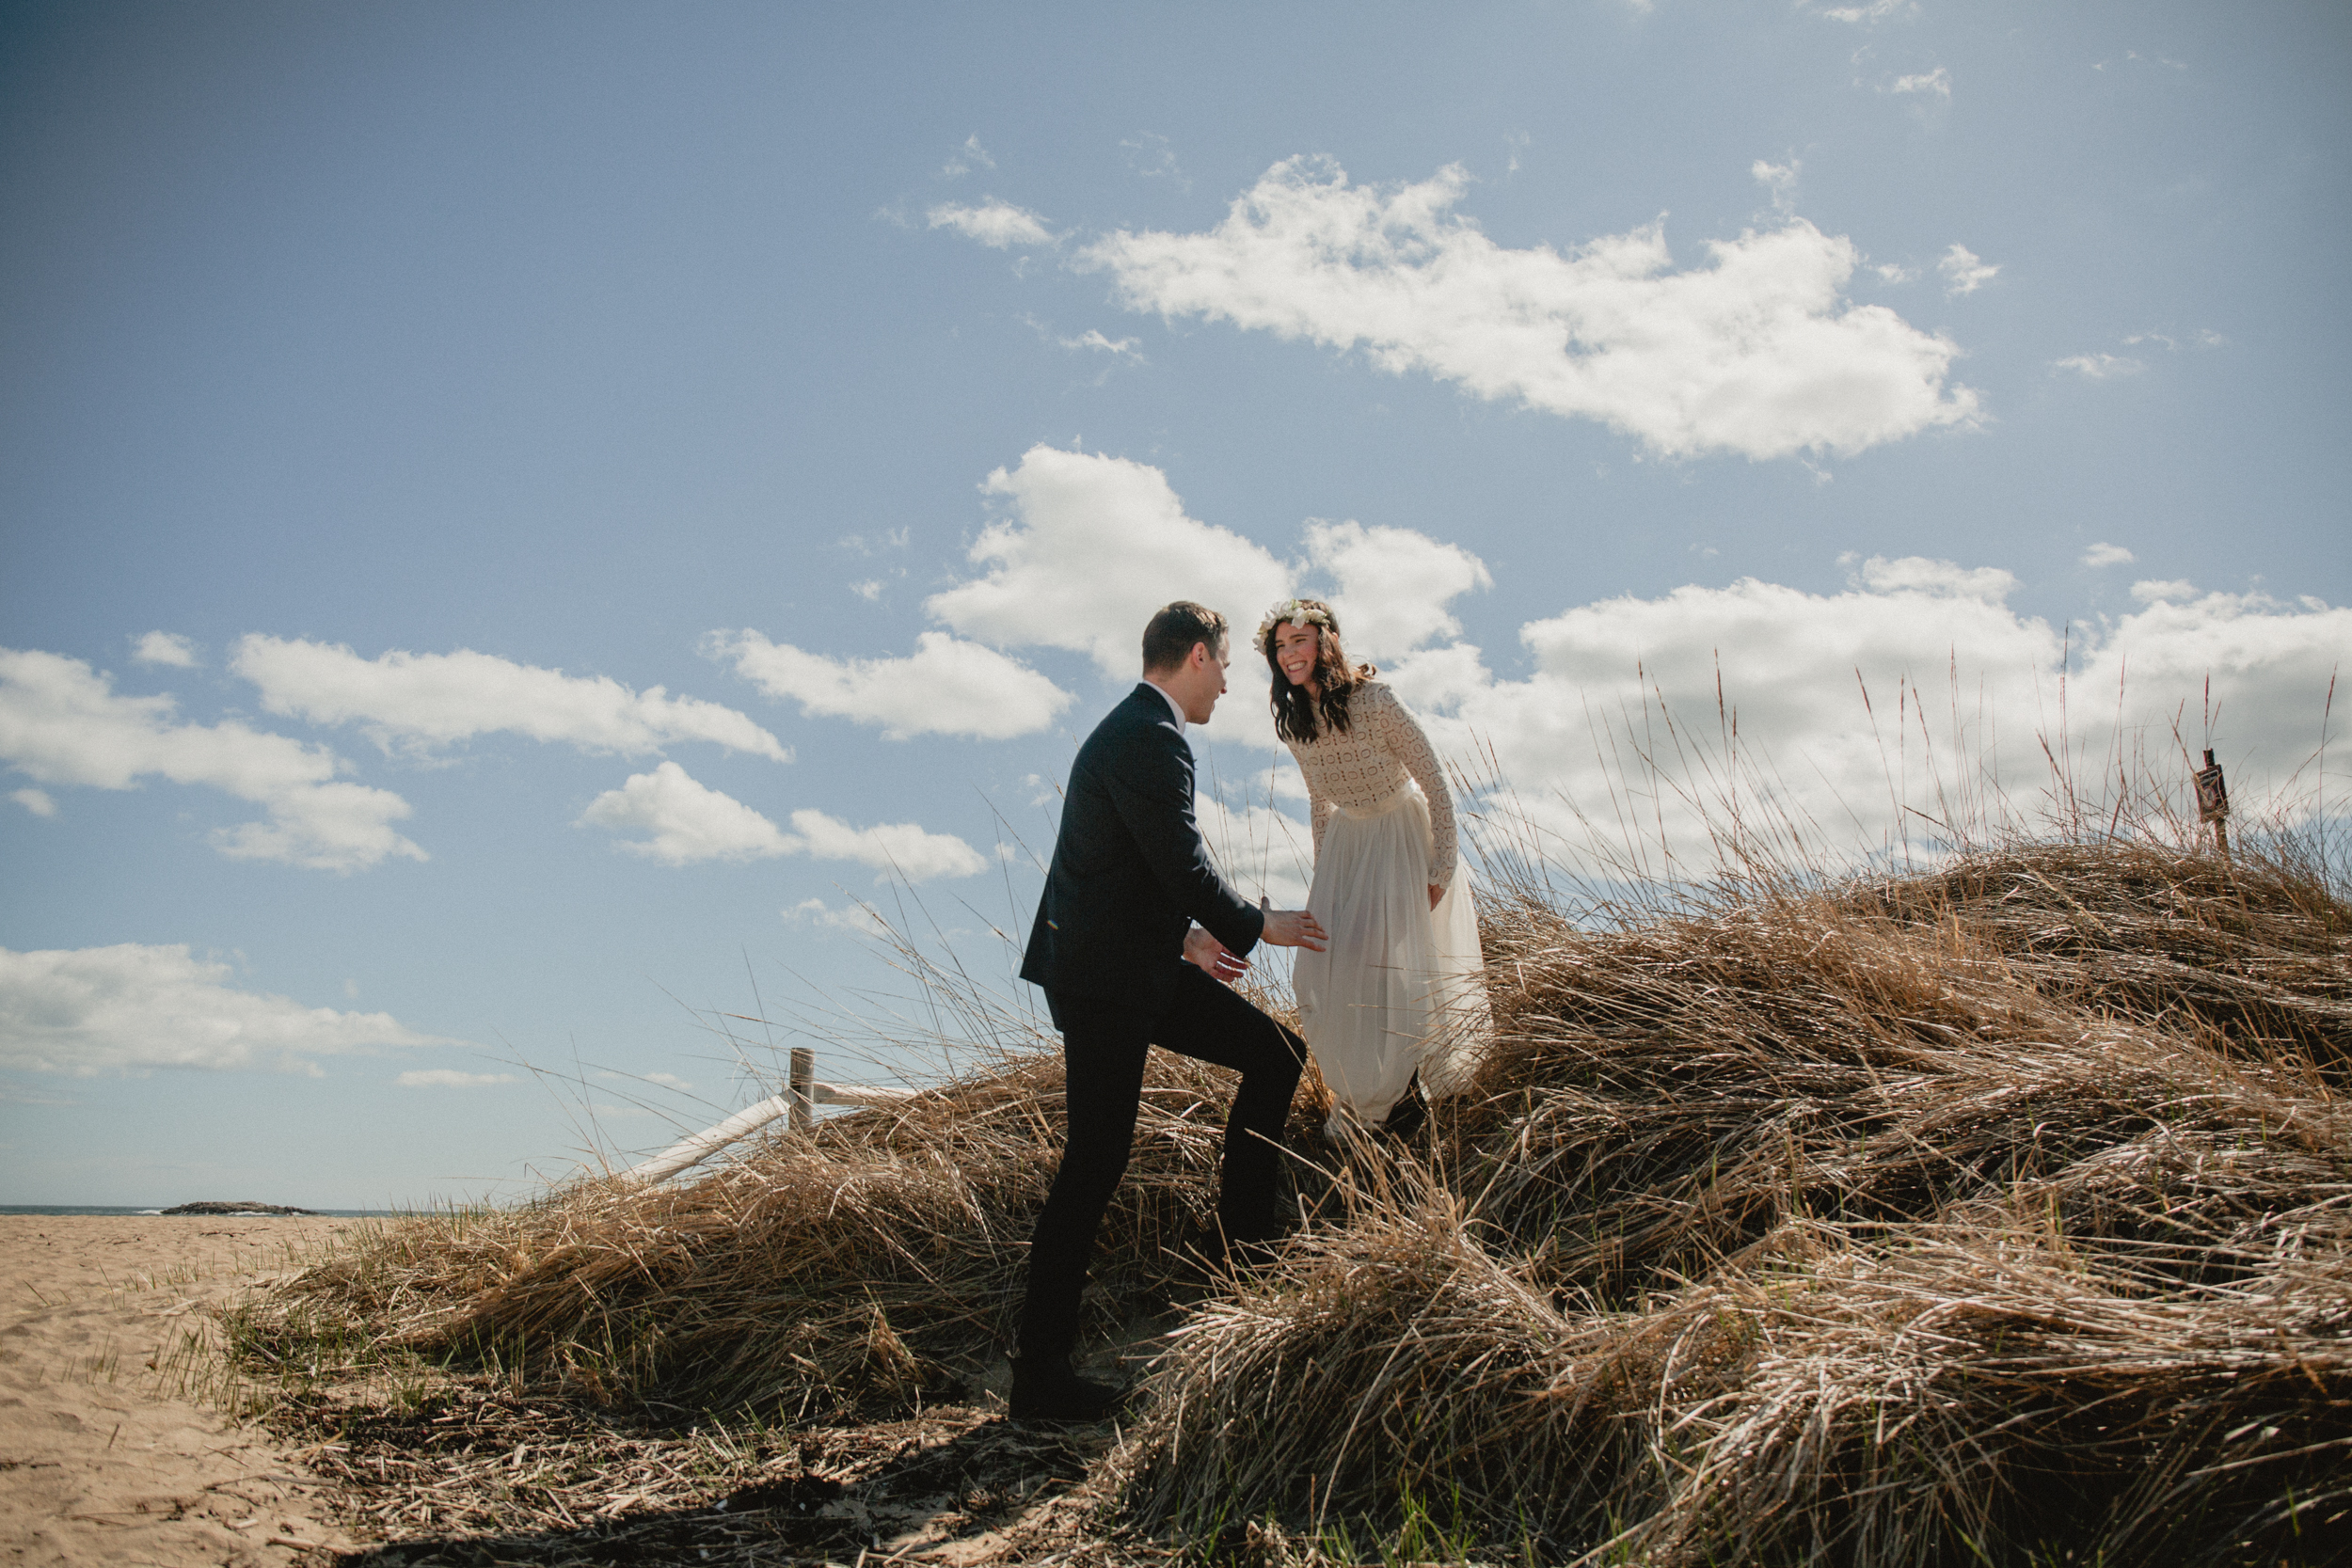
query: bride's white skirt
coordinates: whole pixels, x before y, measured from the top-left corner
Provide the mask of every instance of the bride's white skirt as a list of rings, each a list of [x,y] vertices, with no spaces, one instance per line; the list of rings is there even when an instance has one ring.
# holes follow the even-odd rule
[[[1376,1126],[1404,1094],[1416,1070],[1432,1100],[1464,1085],[1490,1026],[1473,898],[1461,869],[1433,911],[1426,892],[1432,836],[1428,805],[1417,786],[1409,784],[1365,815],[1336,811],[1320,845],[1308,906],[1328,937],[1326,952],[1299,951],[1293,971],[1303,1032],[1334,1099],[1333,1132],[1344,1118]]]

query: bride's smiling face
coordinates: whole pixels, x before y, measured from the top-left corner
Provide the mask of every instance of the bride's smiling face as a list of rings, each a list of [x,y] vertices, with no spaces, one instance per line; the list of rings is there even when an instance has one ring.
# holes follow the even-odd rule
[[[1320,632],[1312,624],[1303,626],[1285,623],[1275,627],[1274,649],[1276,663],[1287,679],[1294,685],[1311,685],[1319,651]]]

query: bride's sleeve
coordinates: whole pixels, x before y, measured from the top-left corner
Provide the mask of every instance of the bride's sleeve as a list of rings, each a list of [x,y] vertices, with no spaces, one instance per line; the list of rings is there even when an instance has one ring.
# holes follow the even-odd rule
[[[1333,803],[1328,797],[1313,789],[1311,784],[1311,823],[1315,858],[1319,861],[1321,845],[1334,810]]]
[[[1430,886],[1450,887],[1456,869],[1458,855],[1455,816],[1441,766],[1422,728],[1393,693],[1380,688],[1385,700],[1374,705],[1375,735],[1385,749],[1401,763],[1422,789],[1429,807],[1432,825],[1432,859],[1427,872]]]

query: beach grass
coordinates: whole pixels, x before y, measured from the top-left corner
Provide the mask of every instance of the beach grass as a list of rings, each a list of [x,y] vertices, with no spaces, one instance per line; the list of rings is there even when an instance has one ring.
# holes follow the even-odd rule
[[[1024,1560],[1964,1563],[2345,1561],[2352,1513],[2352,905],[2326,821],[2244,823],[2225,863],[2163,791],[2123,778],[2122,790],[1895,854],[1837,862],[1785,818],[1721,822],[1708,876],[1651,875],[1635,853],[1571,876],[1522,815],[1484,817],[1482,931],[1496,1030],[1468,1092],[1438,1102],[1417,1139],[1326,1143],[1311,1085],[1290,1128],[1298,1226],[1272,1265],[1216,1290],[1184,1259],[1208,1219],[1227,1085],[1216,1070],[1154,1057],[1133,1164],[1104,1227],[1089,1332],[1127,1341],[1143,1377],[1129,1426],[1051,1437],[1008,1427],[992,1401],[1032,1216],[1057,1152],[1059,1062],[1032,1011],[900,943],[961,1064],[904,1105],[759,1136],[713,1167],[646,1191],[591,1175],[513,1210],[425,1216],[388,1227],[250,1302],[231,1323],[232,1360],[287,1431],[309,1435],[386,1538],[496,1536],[501,1561],[690,1546],[718,1561],[876,1551],[910,1519]]]

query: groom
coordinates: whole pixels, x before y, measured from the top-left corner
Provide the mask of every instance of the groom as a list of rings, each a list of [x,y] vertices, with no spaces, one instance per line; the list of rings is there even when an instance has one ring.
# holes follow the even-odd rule
[[[1071,770],[1056,847],[1021,974],[1041,988],[1065,1048],[1067,1134],[1063,1159],[1035,1227],[1009,1411],[1016,1420],[1095,1420],[1110,1412],[1120,1391],[1075,1373],[1070,1363],[1094,1232],[1128,1162],[1149,1045],[1237,1069],[1243,1075],[1224,1137],[1218,1213],[1226,1246],[1266,1242],[1278,1231],[1279,1142],[1305,1056],[1304,1041],[1214,978],[1238,975],[1256,942],[1322,949],[1324,932],[1309,912],[1263,910],[1239,895],[1213,867],[1194,816],[1194,761],[1184,729],[1208,721],[1225,685],[1230,629],[1221,614],[1183,600],[1156,612],[1143,632],[1143,681],[1091,732]]]

